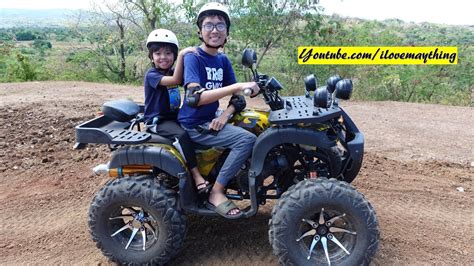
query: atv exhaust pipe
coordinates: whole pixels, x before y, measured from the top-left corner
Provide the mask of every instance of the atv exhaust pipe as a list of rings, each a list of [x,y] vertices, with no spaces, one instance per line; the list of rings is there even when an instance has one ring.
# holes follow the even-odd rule
[[[109,170],[108,165],[106,164],[102,164],[95,166],[92,170],[95,175],[97,176],[103,174],[108,174]]]
[[[153,172],[153,167],[149,165],[128,165],[121,167],[116,168],[112,168],[110,169],[107,164],[101,164],[99,165],[98,165],[92,169],[94,174],[97,175],[106,174],[110,176],[111,177],[116,177],[131,176],[135,175],[152,174]]]

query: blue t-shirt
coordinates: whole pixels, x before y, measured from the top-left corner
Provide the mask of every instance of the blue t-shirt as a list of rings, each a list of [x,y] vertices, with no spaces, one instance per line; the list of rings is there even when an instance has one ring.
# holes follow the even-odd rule
[[[197,47],[198,54],[193,53],[189,53],[184,56],[184,74],[183,72],[184,87],[191,83],[199,83],[201,87],[207,90],[218,89],[236,83],[235,75],[230,61],[225,54],[221,53],[214,56],[206,53],[199,47]],[[181,124],[186,127],[191,128],[197,125],[212,121],[219,106],[219,101],[214,102],[196,107],[192,107],[185,104],[182,107],[179,112],[178,119]],[[186,103],[186,92],[185,94],[185,103]]]
[[[178,87],[177,85],[171,86],[163,86],[159,84],[164,75],[164,74],[155,68],[151,68],[146,73],[144,81],[145,103],[144,113],[145,121],[150,121],[155,117],[159,117],[159,119],[168,120],[176,120],[180,105],[181,105],[181,99]]]

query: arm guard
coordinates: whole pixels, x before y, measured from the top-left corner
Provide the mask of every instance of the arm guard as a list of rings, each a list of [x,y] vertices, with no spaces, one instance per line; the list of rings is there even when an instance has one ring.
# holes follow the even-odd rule
[[[200,87],[201,86],[195,86],[197,87],[193,87],[187,88],[186,100],[186,104],[191,107],[197,107],[198,105],[201,94],[201,93],[205,91],[205,89]]]
[[[241,95],[233,95],[230,100],[228,106],[233,105],[236,110],[236,113],[240,112],[245,109],[246,105],[245,97]]]

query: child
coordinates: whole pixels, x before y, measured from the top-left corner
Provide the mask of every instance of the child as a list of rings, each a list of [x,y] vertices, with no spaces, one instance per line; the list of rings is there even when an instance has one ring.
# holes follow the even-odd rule
[[[211,146],[217,146],[230,149],[230,153],[224,163],[214,184],[208,200],[208,208],[229,219],[241,218],[243,214],[235,204],[227,198],[224,192],[226,186],[236,174],[247,159],[251,155],[256,136],[245,130],[227,123],[232,114],[242,111],[245,107],[245,98],[239,94],[247,88],[251,88],[254,96],[259,92],[259,88],[255,82],[237,83],[230,60],[223,54],[219,52],[219,48],[224,47],[230,30],[230,17],[226,6],[215,2],[211,2],[204,5],[200,10],[197,17],[198,34],[201,44],[197,49],[197,54],[193,53],[187,54],[184,58],[185,67],[183,84],[186,89],[185,102],[180,111],[178,119],[181,124],[195,143]],[[227,108],[223,113],[216,117],[216,111],[219,105],[219,100],[226,96],[232,96]],[[197,129],[205,127],[219,133],[213,136],[208,133]]]
[[[144,82],[145,98],[145,109],[144,111],[145,121],[148,126],[148,130],[163,137],[173,139],[177,138],[182,149],[189,168],[190,169],[198,191],[198,193],[207,193],[212,185],[202,177],[197,167],[196,157],[193,145],[188,135],[180,126],[177,121],[177,117],[181,101],[178,85],[182,83],[183,63],[183,57],[186,53],[195,51],[195,48],[189,48],[182,50],[178,55],[179,43],[174,33],[165,29],[156,29],[149,34],[146,44],[153,67],[148,70],[145,76]],[[176,60],[176,67],[173,72],[172,66]]]

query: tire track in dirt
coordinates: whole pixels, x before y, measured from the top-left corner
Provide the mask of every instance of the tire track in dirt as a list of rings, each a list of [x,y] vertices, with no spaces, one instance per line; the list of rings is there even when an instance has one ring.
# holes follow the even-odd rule
[[[452,264],[465,263],[470,264],[474,263],[470,255],[474,214],[472,207],[474,201],[472,195],[472,181],[474,177],[471,168],[458,164],[433,161],[429,162],[417,162],[401,163],[376,154],[366,153],[364,168],[355,184],[358,189],[364,192],[375,208],[379,219],[381,234],[381,248],[374,263],[379,264],[433,263]],[[459,184],[465,188],[467,192],[461,193],[455,189]],[[450,254],[441,259],[437,254]]]

